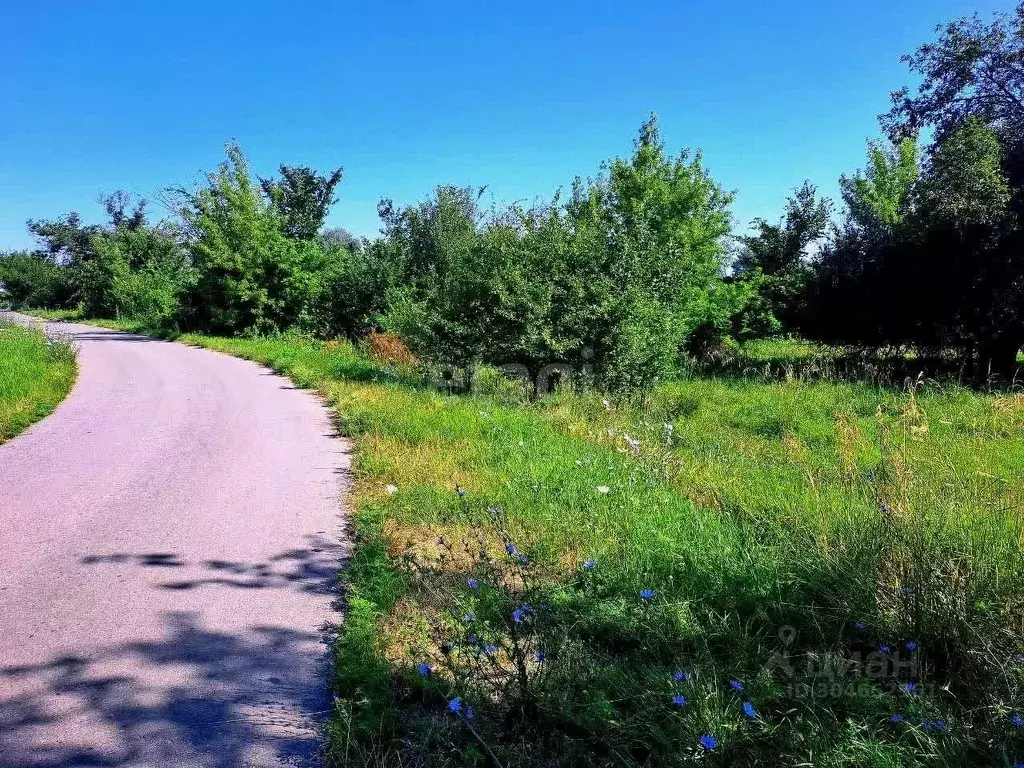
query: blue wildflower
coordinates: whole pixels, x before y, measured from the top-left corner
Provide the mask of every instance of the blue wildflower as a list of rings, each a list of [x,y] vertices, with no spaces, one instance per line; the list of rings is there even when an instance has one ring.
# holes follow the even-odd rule
[[[588,570],[591,570],[595,568],[597,564],[595,560],[589,559],[583,563],[583,567]]]
[[[687,671],[679,670],[674,673],[672,677],[675,682],[684,682],[690,680],[690,675]]]
[[[514,543],[510,542],[506,544],[505,548],[509,556],[515,556],[519,553]]]
[[[905,644],[906,649],[912,651],[916,650],[918,646],[917,641],[910,641]]]
[[[672,695],[672,703],[676,706],[680,707],[684,707],[687,703],[685,697],[678,694]]]
[[[654,598],[656,594],[654,590],[648,588],[640,591],[640,597],[645,600],[649,600]]]
[[[917,688],[916,684],[912,682],[906,682],[902,687],[904,691],[908,694],[914,694]]]
[[[1016,728],[1020,728],[1024,727],[1024,717],[1017,713],[1015,713],[1011,719],[1011,724]]]
[[[758,713],[750,701],[745,701],[742,706],[743,713],[749,718],[754,718],[758,717]]]
[[[470,623],[474,621],[475,619],[474,615],[471,611],[463,617],[463,621],[466,623]]]
[[[729,680],[729,684],[731,688],[736,691],[744,691],[744,686],[740,681],[734,680]]]
[[[525,612],[521,609],[515,609],[512,613],[512,618],[515,623],[521,623],[525,617]]]
[[[706,734],[699,737],[699,742],[701,746],[708,750],[713,750],[718,744],[718,740],[712,735]]]
[[[484,648],[485,653],[489,655],[493,655],[497,650],[496,646],[492,644],[487,644]]]
[[[458,713],[462,712],[463,706],[463,700],[459,697],[457,697],[448,702],[448,708],[451,712]]]
[[[905,719],[905,715],[898,713],[892,713],[889,718],[890,722],[897,724],[902,723]]]
[[[890,649],[890,646],[883,644],[877,647],[878,652],[884,654],[889,653]]]
[[[925,730],[931,731],[944,732],[947,730],[947,726],[943,720],[932,721],[926,720],[922,723]]]
[[[546,651],[538,649],[534,653],[534,660],[539,663],[545,661],[546,657]]]
[[[858,621],[854,623],[855,630],[862,631],[866,630],[867,626],[866,622],[862,621]]]
[[[424,677],[428,677],[431,673],[431,667],[429,663],[425,662],[421,662],[417,667],[417,670],[420,676]]]
[[[467,586],[471,589],[478,589],[479,583],[477,579],[471,577],[467,579]]]
[[[468,720],[474,717],[475,713],[472,707],[466,706],[464,709],[463,716]]]
[[[520,564],[524,564],[528,563],[528,559],[526,555],[521,554],[516,557],[517,562]]]

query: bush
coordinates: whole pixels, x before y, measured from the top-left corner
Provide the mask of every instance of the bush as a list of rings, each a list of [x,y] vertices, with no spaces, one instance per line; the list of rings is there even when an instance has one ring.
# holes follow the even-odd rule
[[[389,333],[371,332],[367,338],[367,344],[374,360],[386,364],[401,366],[416,366],[418,361],[403,340],[395,334]]]
[[[135,320],[148,327],[163,328],[174,326],[180,319],[182,297],[195,281],[195,270],[189,265],[187,256],[176,240],[174,232],[142,225],[136,228],[119,227],[111,232],[94,236],[93,245],[97,257],[81,264],[77,270],[77,281],[84,314],[90,317],[109,317]]]
[[[198,276],[190,297],[189,320],[196,328],[215,333],[270,333],[313,322],[316,314],[311,304],[311,298],[319,294],[328,264],[328,256],[316,240],[294,240],[283,233],[283,225],[276,208],[264,199],[250,175],[246,160],[236,143],[227,147],[227,160],[215,171],[208,174],[207,185],[191,192],[178,189],[179,211],[193,237],[190,245]]]
[[[71,300],[71,288],[68,283],[66,270],[41,253],[19,252],[12,252],[4,254],[0,253],[0,297],[6,297],[15,308],[23,307],[54,308],[70,306]]]
[[[729,196],[715,184],[697,157],[667,158],[653,118],[644,125],[632,159],[614,161],[586,185],[577,179],[571,200],[527,210],[515,207],[485,215],[477,208],[475,191],[442,186],[428,202],[396,212],[388,202],[382,206],[386,244],[402,267],[401,288],[393,290],[383,325],[408,339],[418,353],[435,360],[463,364],[475,359],[494,364],[520,363],[532,367],[573,359],[590,349],[603,382],[617,388],[638,388],[671,374],[697,335],[704,347],[708,336],[722,337],[745,292],[723,280],[723,239],[729,230]]]

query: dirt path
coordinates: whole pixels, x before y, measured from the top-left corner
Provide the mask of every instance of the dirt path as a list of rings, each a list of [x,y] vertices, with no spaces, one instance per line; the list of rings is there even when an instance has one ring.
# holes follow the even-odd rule
[[[341,503],[348,463],[346,443],[335,437],[327,410],[315,397],[255,364],[209,351],[86,326],[59,325],[79,345],[79,380],[67,400],[50,416],[0,448],[0,766],[214,766],[218,767],[316,765],[319,725],[329,707],[326,634],[335,618],[336,577],[343,555]]]

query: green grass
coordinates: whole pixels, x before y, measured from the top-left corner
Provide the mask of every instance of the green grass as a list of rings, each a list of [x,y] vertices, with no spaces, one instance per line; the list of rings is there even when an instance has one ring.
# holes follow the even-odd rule
[[[49,414],[65,397],[74,383],[76,368],[73,348],[64,343],[47,343],[44,335],[37,330],[0,322],[0,443],[10,439],[34,422]]]
[[[353,506],[357,548],[346,575],[347,613],[336,648],[337,711],[330,727],[329,760],[336,765],[683,765],[814,765],[827,766],[1008,765],[1024,757],[1024,742],[1009,718],[1024,705],[1022,651],[1021,479],[1024,466],[1024,395],[984,395],[963,389],[932,387],[907,392],[833,381],[773,383],[698,378],[668,384],[641,401],[566,394],[521,407],[482,397],[450,397],[418,385],[417,375],[369,361],[347,344],[184,336],[182,340],[260,361],[323,393],[356,446]],[[445,708],[454,695],[473,705],[476,715],[468,722]],[[538,607],[523,626],[510,620],[511,609],[524,600]],[[525,566],[502,554],[506,539],[530,557]],[[902,666],[874,649],[883,643],[901,651]],[[531,664],[524,651],[542,646],[550,656]],[[703,733],[719,739],[713,752],[698,746]],[[864,668],[835,673],[840,663],[859,659]],[[495,655],[482,654],[475,641],[494,644]],[[743,715],[744,700],[756,707],[758,718]],[[671,680],[677,669],[692,675],[686,683]],[[420,663],[432,664],[430,677],[416,674]]]

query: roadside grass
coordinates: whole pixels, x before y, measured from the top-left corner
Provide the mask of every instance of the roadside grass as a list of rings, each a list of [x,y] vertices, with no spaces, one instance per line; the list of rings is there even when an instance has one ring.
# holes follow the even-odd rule
[[[66,396],[74,382],[76,373],[74,348],[63,342],[48,342],[40,331],[0,321],[0,443],[12,438],[31,424],[49,414]]]
[[[903,391],[835,381],[768,383],[754,380],[697,378],[669,383],[641,400],[564,393],[522,406],[478,396],[447,396],[422,384],[417,372],[376,363],[348,344],[288,339],[219,339],[186,335],[180,340],[260,361],[323,393],[335,412],[340,432],[355,438],[354,556],[345,575],[347,612],[336,648],[336,712],[330,726],[326,757],[331,765],[459,766],[472,765],[809,765],[822,766],[1013,765],[1024,756],[1024,643],[1021,488],[1024,453],[1024,396],[928,386]]]

